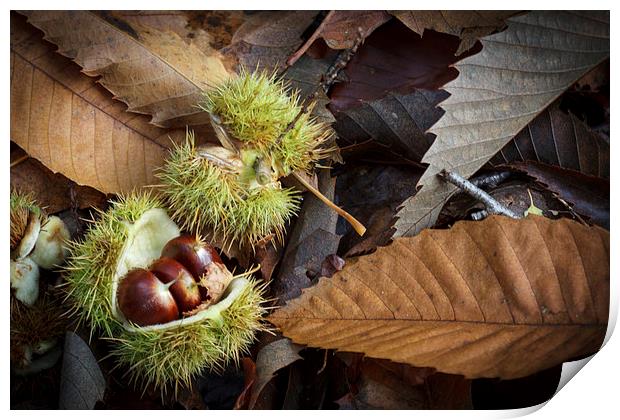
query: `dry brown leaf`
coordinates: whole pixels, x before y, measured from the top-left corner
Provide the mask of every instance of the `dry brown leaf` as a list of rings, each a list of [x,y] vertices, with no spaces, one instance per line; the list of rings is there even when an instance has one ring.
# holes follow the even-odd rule
[[[97,84],[95,80],[80,73],[79,67],[54,52],[52,46],[43,40],[40,32],[28,24],[22,16],[12,14],[11,19],[11,139],[29,154],[54,172],[59,172],[79,184],[91,186],[105,193],[115,193],[154,183],[153,170],[162,164],[171,137],[177,139],[183,138],[184,130],[166,131],[150,125],[146,117],[125,112],[123,104],[112,99],[111,95]]]
[[[91,207],[103,208],[106,202],[106,195],[92,188],[83,186],[77,186],[71,181],[59,173],[55,174],[38,161],[25,155],[25,159],[16,165],[12,165],[10,169],[10,187],[22,192],[31,194],[45,209],[47,213],[54,214],[67,209],[81,209]],[[14,156],[25,153],[20,149],[13,150],[14,143],[11,143],[11,162],[15,161]]]
[[[395,16],[412,30],[422,36],[425,29],[430,29],[461,37],[461,43],[455,55],[458,55],[471,48],[479,38],[501,29],[505,26],[505,20],[519,12],[511,11],[499,11],[495,10],[477,11],[452,10],[446,11],[439,11],[424,10],[420,11],[396,11],[390,12]]]
[[[287,306],[273,313],[268,319],[293,341],[311,346],[366,353],[369,357],[383,358],[470,377],[489,377],[514,378],[528,375],[570,359],[597,351],[602,344],[607,325],[609,302],[609,233],[599,228],[585,226],[567,219],[554,221],[534,215],[520,221],[494,215],[481,222],[458,222],[451,230],[426,230],[414,238],[400,238],[372,255],[351,259],[342,271],[304,292],[300,298],[288,302]]]
[[[345,49],[353,47],[358,37],[366,38],[378,27],[391,18],[389,14],[384,11],[376,10],[353,10],[347,11],[337,10],[332,13],[328,21],[323,27],[317,37],[323,38],[328,46],[333,49]],[[358,27],[361,33],[358,33]]]
[[[452,95],[440,105],[446,112],[430,130],[438,136],[422,160],[430,165],[418,183],[423,186],[415,196],[405,201],[397,216],[395,236],[413,236],[425,228],[434,225],[443,205],[456,189],[440,180],[436,175],[443,169],[454,171],[467,178],[475,173],[524,127],[585,73],[609,56],[609,13],[589,11],[575,12],[551,11],[537,11],[508,19],[508,30],[482,39],[483,48],[480,53],[469,57],[458,63],[459,76],[444,87]]]
[[[203,93],[229,76],[220,53],[214,50],[205,53],[192,44],[188,44],[174,32],[143,27],[136,23],[129,23],[104,12],[72,11],[24,11],[30,23],[43,30],[48,40],[59,46],[58,52],[72,59],[82,67],[88,76],[101,76],[98,82],[129,106],[128,111],[152,115],[151,123],[161,127],[181,127],[208,123],[208,115],[197,107]]]
[[[254,407],[262,390],[273,377],[277,371],[302,358],[298,354],[302,347],[294,344],[288,339],[283,338],[268,344],[261,349],[258,354],[256,360],[256,379],[253,385],[249,405],[250,410]]]

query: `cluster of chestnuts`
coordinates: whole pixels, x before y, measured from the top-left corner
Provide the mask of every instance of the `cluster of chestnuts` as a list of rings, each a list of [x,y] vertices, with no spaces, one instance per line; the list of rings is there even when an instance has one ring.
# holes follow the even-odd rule
[[[160,258],[154,261],[147,269],[136,268],[128,272],[119,282],[117,296],[119,308],[127,320],[141,326],[164,324],[194,313],[197,308],[209,306],[217,302],[233,277],[224,264],[214,248],[196,236],[184,235],[170,240],[163,248]]]

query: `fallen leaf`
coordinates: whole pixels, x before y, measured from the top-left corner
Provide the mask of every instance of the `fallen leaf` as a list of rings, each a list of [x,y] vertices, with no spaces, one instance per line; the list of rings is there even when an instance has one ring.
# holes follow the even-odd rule
[[[234,409],[238,410],[247,408],[249,404],[249,400],[251,395],[252,386],[256,380],[256,366],[253,360],[249,357],[245,357],[241,360],[244,373],[244,388],[242,392],[238,397],[235,403]]]
[[[51,45],[43,40],[40,32],[28,24],[22,16],[11,14],[11,115],[10,138],[29,154],[54,172],[58,172],[81,185],[87,185],[105,193],[117,193],[154,183],[153,170],[161,165],[171,138],[178,139],[184,136],[184,130],[170,132],[149,125],[145,117],[125,112],[123,104],[113,100],[111,96],[92,79],[80,73],[79,67],[54,52]]]
[[[384,11],[378,10],[351,10],[347,11],[341,10],[330,12],[329,19],[314,38],[323,38],[328,47],[334,49],[348,49],[353,47],[357,39],[361,36],[362,40],[368,37],[372,32],[391,18],[389,14]]]
[[[474,377],[498,377],[507,379],[525,376],[575,357],[596,352],[602,344],[607,326],[609,306],[609,233],[597,227],[588,227],[567,219],[553,220],[534,216],[518,220],[493,215],[481,222],[458,222],[449,230],[426,230],[414,238],[400,238],[371,255],[350,259],[344,269],[329,279],[321,279],[317,284],[267,318],[293,341],[311,346],[364,353],[368,356],[425,367],[433,367],[442,372]]]
[[[313,279],[320,272],[322,263],[327,256],[337,252],[340,236],[335,233],[338,215],[312,194],[307,192],[298,218],[292,231],[287,240],[287,246],[277,275],[272,284],[272,290],[279,303],[283,303],[287,300],[298,296],[303,288],[311,286]],[[324,169],[319,172],[319,190],[329,199],[333,201],[336,179],[331,177],[329,170]]]
[[[412,30],[422,36],[424,31],[429,29],[457,36],[461,39],[459,47],[455,54],[458,55],[472,47],[479,38],[490,34],[505,27],[505,20],[510,17],[518,13],[514,11],[501,11],[497,10],[475,11],[456,10],[442,11],[422,10],[424,11],[392,11],[391,13],[395,16]]]
[[[586,175],[579,172],[565,169],[555,166],[534,162],[525,162],[523,163],[514,163],[507,166],[524,172],[546,186],[550,190],[573,206],[573,210],[591,220],[598,225],[609,230],[610,210],[610,180]]]
[[[490,162],[494,164],[508,163],[518,161],[534,161],[580,172],[586,175],[591,175],[596,177],[609,178],[610,165],[609,142],[598,133],[594,131],[572,114],[562,111],[557,101],[540,114],[513,138]]]
[[[284,64],[286,60],[303,42],[302,36],[306,30],[313,22],[318,13],[317,11],[268,11],[266,12],[259,12],[251,16],[241,25],[233,36],[231,44],[220,51],[225,55],[236,59],[238,65],[247,69],[268,69],[272,70]]]
[[[298,353],[302,347],[294,344],[288,339],[284,338],[268,344],[259,351],[256,360],[256,371],[257,377],[252,389],[249,406],[250,410],[254,407],[261,392],[265,386],[274,376],[277,371],[291,364],[297,360],[301,359]]]
[[[394,216],[400,203],[415,193],[415,186],[424,169],[413,167],[378,165],[354,166],[337,177],[336,192],[339,205],[346,209],[368,229],[362,238],[345,223],[340,223],[337,231],[344,233],[339,245],[339,249],[345,257],[349,257],[367,253],[387,244],[391,238],[393,221]]]
[[[36,159],[27,157],[27,159],[10,168],[10,187],[22,192],[32,194],[35,199],[44,206],[47,214],[54,214],[72,208],[78,208],[82,209],[92,207],[103,208],[107,200],[106,195],[90,187],[78,186],[61,174],[53,173]],[[11,149],[11,162],[14,154]],[[14,142],[10,144],[13,150]]]
[[[405,156],[419,162],[433,142],[435,136],[427,131],[444,113],[437,105],[449,95],[444,91],[419,89],[405,95],[394,93],[386,94],[383,98],[363,103],[356,107],[352,107],[341,112],[334,112],[337,120],[334,126],[342,144],[356,144],[371,140],[398,154]]]
[[[508,30],[482,39],[483,48],[481,52],[458,63],[459,77],[444,87],[452,95],[440,105],[446,112],[430,130],[438,136],[422,160],[430,165],[418,183],[422,187],[415,196],[405,201],[397,216],[395,237],[412,236],[435,223],[443,205],[457,189],[437,178],[437,174],[443,169],[454,171],[467,178],[473,174],[493,156],[524,127],[582,75],[609,56],[609,12],[534,11],[524,15],[508,19]]]
[[[104,12],[74,11],[26,11],[29,23],[44,31],[46,39],[59,46],[58,52],[72,59],[83,68],[83,72],[91,77],[100,76],[98,82],[112,93],[114,97],[126,103],[129,111],[152,116],[151,123],[161,127],[184,127],[188,125],[208,124],[209,116],[197,107],[204,92],[230,76],[218,51],[213,50],[206,54],[191,44],[187,44],[173,31],[164,32],[131,24]]]
[[[79,336],[72,332],[68,331],[65,337],[63,361],[62,367],[59,400],[59,409],[66,409],[90,410],[94,408],[95,404],[103,399],[106,386],[106,382],[96,360],[89,347]]]
[[[479,47],[458,56],[454,55],[459,43],[459,37],[428,30],[423,37],[413,32],[397,20],[391,20],[373,32],[355,54],[345,69],[346,81],[335,85],[330,94],[331,101],[330,108],[333,112],[340,112],[359,105],[364,102],[382,98],[391,92],[407,94],[419,89],[436,90],[458,76],[458,71],[452,66],[455,62],[478,51]]]

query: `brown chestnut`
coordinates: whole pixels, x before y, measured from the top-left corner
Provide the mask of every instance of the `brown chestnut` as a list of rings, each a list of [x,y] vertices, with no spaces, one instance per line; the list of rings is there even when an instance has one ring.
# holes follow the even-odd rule
[[[181,312],[186,312],[191,310],[198,306],[201,302],[201,295],[198,286],[191,273],[180,263],[168,257],[163,257],[153,262],[149,269],[152,273],[164,283],[169,283],[174,282],[170,287],[170,291],[176,302],[178,307]]]
[[[197,237],[190,235],[183,235],[169,241],[164,247],[161,254],[162,257],[169,257],[181,263],[194,277],[198,281],[203,275],[209,271],[209,267],[213,262],[222,264],[222,260],[216,251],[214,247],[202,241]]]
[[[165,284],[150,271],[143,269],[135,269],[128,272],[119,282],[117,293],[118,304],[121,311],[128,320],[138,325],[143,326],[166,323],[175,320],[179,318],[179,311],[176,303],[169,289],[174,283]]]

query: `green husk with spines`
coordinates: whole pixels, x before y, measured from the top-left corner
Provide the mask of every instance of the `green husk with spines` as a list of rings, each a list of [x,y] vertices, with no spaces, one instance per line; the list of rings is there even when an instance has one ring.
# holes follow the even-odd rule
[[[185,230],[201,232],[209,229],[226,244],[237,242],[255,242],[273,232],[280,238],[283,233],[283,227],[298,209],[300,197],[293,189],[282,189],[278,183],[260,188],[249,190],[237,179],[237,175],[226,171],[197,155],[193,135],[189,134],[185,143],[173,146],[166,164],[158,175],[165,187],[164,193],[169,201],[173,219]]]
[[[78,317],[80,322],[91,327],[91,335],[97,330],[102,330],[105,335],[110,337],[120,330],[120,323],[113,315],[111,299],[112,295],[112,281],[115,271],[117,262],[128,235],[126,223],[133,223],[141,217],[145,211],[154,208],[162,208],[163,204],[159,199],[146,192],[140,192],[118,197],[117,201],[112,201],[110,210],[104,212],[97,209],[98,219],[94,221],[84,239],[80,241],[72,241],[69,245],[69,256],[65,264],[65,280],[68,299]]]
[[[231,135],[249,147],[257,150],[261,153],[269,153],[280,170],[279,176],[285,176],[294,171],[308,171],[316,161],[324,157],[327,152],[322,147],[332,134],[328,126],[309,116],[315,104],[310,105],[306,113],[302,114],[291,130],[279,140],[280,136],[294,120],[302,109],[298,90],[291,90],[289,84],[272,73],[258,72],[250,73],[243,69],[237,77],[229,79],[215,89],[206,93],[204,102],[200,104],[201,108],[219,117],[222,123]]]
[[[190,324],[167,330],[124,332],[115,340],[116,344],[112,354],[117,358],[119,368],[126,368],[131,381],[137,386],[153,384],[165,391],[171,386],[176,394],[180,385],[186,385],[205,368],[219,370],[231,361],[238,363],[242,354],[248,351],[257,331],[265,328],[260,322],[265,310],[261,305],[265,302],[263,296],[265,284],[260,285],[251,278],[248,284],[240,295],[227,309],[222,312],[220,320],[208,320],[198,323]]]
[[[271,234],[282,241],[285,224],[299,209],[300,194],[292,189],[282,189],[278,179],[297,171],[310,171],[319,159],[330,151],[322,148],[332,134],[329,127],[310,116],[313,104],[303,114],[298,91],[292,91],[287,83],[273,74],[243,71],[237,76],[206,93],[200,107],[210,113],[232,140],[221,140],[224,147],[235,150],[244,167],[236,172],[204,157],[197,151],[192,133],[188,133],[186,144],[174,145],[171,153],[159,175],[174,220],[186,229],[212,233],[226,246],[235,243],[252,245]],[[295,124],[287,131],[288,126],[299,116]],[[259,180],[257,166],[262,168]]]

